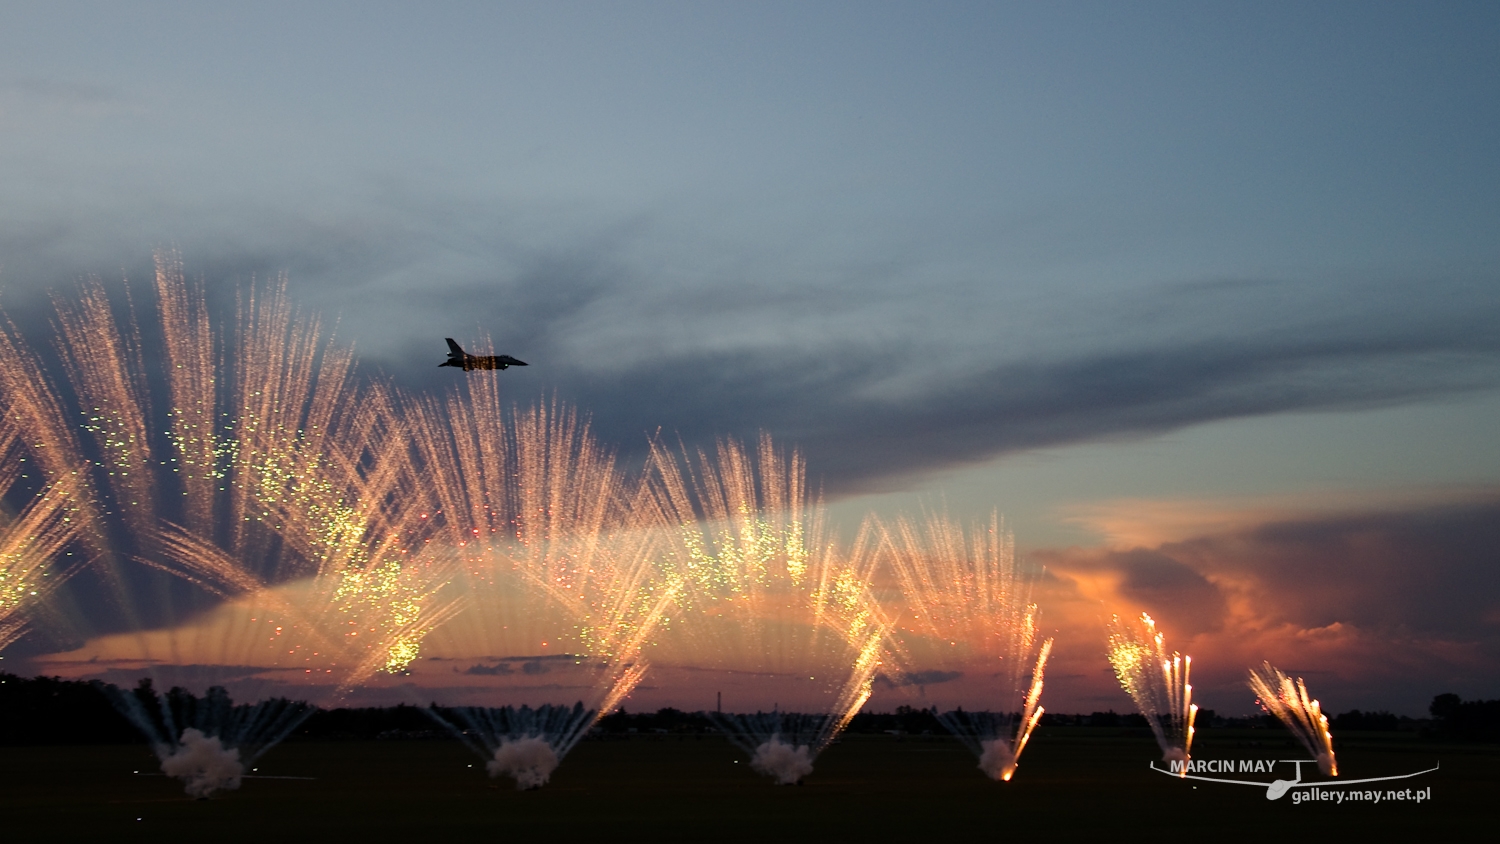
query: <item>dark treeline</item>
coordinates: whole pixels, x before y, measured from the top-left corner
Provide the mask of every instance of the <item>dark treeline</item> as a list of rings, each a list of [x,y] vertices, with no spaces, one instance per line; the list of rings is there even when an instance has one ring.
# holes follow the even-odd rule
[[[1462,701],[1458,695],[1449,693],[1435,697],[1429,709],[1432,716],[1431,731],[1440,738],[1463,741],[1500,741],[1500,700],[1484,700]]]
[[[28,679],[0,672],[0,745],[114,744],[143,742],[143,736],[108,700],[94,683],[42,677]],[[1426,737],[1452,741],[1500,742],[1500,700],[1462,701],[1456,694],[1437,695],[1430,707],[1431,720],[1419,720],[1384,712],[1351,710],[1329,719],[1336,736],[1342,731],[1418,731]],[[424,706],[401,705],[390,707],[319,709],[286,740],[448,739],[450,734],[427,715]],[[623,708],[601,718],[595,731],[603,736],[698,734],[715,732],[708,714],[665,708],[652,712],[633,713]],[[859,712],[846,729],[851,734],[945,735],[934,710],[900,706],[893,712]],[[1043,714],[1043,727],[1093,727],[1145,729],[1148,723],[1140,714],[1107,712],[1084,714]],[[1219,717],[1211,710],[1199,710],[1199,728],[1280,728],[1273,716]],[[192,699],[192,694],[176,687],[162,695],[166,699]],[[155,698],[149,682],[144,679],[134,692]]]
[[[138,743],[142,741],[141,733],[89,682],[42,677],[27,679],[0,672],[0,745],[61,745]]]
[[[1357,709],[1336,715],[1329,719],[1331,729],[1335,731],[1394,731],[1419,729],[1422,723],[1415,719],[1396,715],[1387,711],[1377,711],[1363,712]]]
[[[316,740],[450,739],[452,735],[425,713],[427,708],[404,704],[391,707],[342,708],[316,711],[289,737],[287,741]]]

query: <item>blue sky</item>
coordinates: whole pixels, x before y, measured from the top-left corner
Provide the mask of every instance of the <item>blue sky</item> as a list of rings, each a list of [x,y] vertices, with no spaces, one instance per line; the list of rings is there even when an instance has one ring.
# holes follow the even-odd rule
[[[0,302],[23,329],[44,330],[40,295],[86,276],[147,278],[154,247],[179,246],[189,272],[218,287],[286,271],[296,300],[330,317],[367,366],[415,389],[446,387],[441,337],[492,338],[498,348],[534,364],[507,382],[520,402],[555,393],[592,414],[601,436],[630,455],[658,428],[696,445],[764,430],[803,449],[842,518],[942,501],[960,515],[1006,512],[1026,549],[1147,547],[1274,522],[1493,502],[1500,474],[1500,80],[1500,10],[1490,3],[438,3],[56,3],[0,5]],[[1500,584],[1481,583],[1492,601],[1460,636],[1500,665]]]

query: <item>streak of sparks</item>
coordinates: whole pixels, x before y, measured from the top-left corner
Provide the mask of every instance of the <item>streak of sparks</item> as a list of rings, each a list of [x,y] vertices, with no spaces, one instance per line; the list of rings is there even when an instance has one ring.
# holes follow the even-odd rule
[[[62,406],[37,359],[21,342],[10,324],[0,326],[0,611],[0,650],[25,634],[38,608],[44,605],[53,590],[80,569],[100,544],[91,530],[95,508],[85,463],[76,443],[56,421],[63,418]]]
[[[907,673],[960,659],[967,670],[978,660],[982,673],[996,677],[993,701],[999,712],[955,712],[939,714],[939,720],[982,760],[981,767],[993,777],[1007,782],[1013,776],[1022,753],[1044,711],[1040,703],[1045,668],[1053,640],[1040,640],[1037,631],[1038,606],[1030,600],[1030,582],[1016,564],[1013,537],[994,514],[988,527],[970,530],[940,514],[932,513],[921,526],[901,517],[892,530],[881,529],[886,555],[899,586],[900,604],[887,613],[899,620],[891,641],[895,664]]]
[[[1258,669],[1250,669],[1248,685],[1265,711],[1277,717],[1315,758],[1323,774],[1337,777],[1338,771],[1327,717],[1322,714],[1319,701],[1310,698],[1302,678],[1293,680],[1267,661]]]
[[[52,590],[81,567],[67,558],[68,551],[83,525],[79,500],[79,484],[76,476],[69,476],[46,486],[13,517],[0,512],[0,649],[10,644],[26,631],[32,611],[44,602]],[[0,469],[0,497],[10,491],[19,473],[16,461],[6,459]]]
[[[1195,730],[1194,723],[1198,707],[1192,701],[1190,678],[1191,659],[1174,652],[1168,657],[1163,634],[1156,630],[1154,619],[1143,612],[1139,618],[1125,621],[1114,615],[1110,626],[1108,658],[1121,685],[1147,720],[1162,751],[1164,761],[1188,761]]]

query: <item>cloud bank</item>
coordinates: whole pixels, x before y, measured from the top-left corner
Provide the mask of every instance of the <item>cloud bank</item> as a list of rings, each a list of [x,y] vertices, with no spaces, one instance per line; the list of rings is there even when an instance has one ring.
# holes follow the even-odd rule
[[[1037,552],[1034,557],[1048,567],[1047,623],[1060,625],[1057,653],[1064,668],[1049,674],[1049,682],[1073,672],[1064,695],[1099,695],[1098,700],[1128,707],[1124,693],[1083,691],[1102,684],[1103,620],[1110,614],[1150,613],[1167,636],[1169,647],[1194,656],[1194,674],[1202,705],[1224,712],[1248,711],[1251,698],[1244,688],[1244,670],[1267,659],[1289,673],[1305,677],[1327,712],[1376,707],[1419,716],[1434,695],[1452,690],[1466,697],[1494,696],[1492,678],[1500,674],[1500,576],[1495,549],[1500,547],[1500,499],[1492,495],[1482,500],[1425,509],[1267,523],[1248,529],[1130,550],[1070,549]]]
[[[915,478],[1017,450],[1154,434],[1203,422],[1292,411],[1352,409],[1413,402],[1500,386],[1500,287],[1446,276],[1377,281],[1328,278],[1132,285],[1120,290],[1058,284],[1054,299],[1039,301],[1001,273],[989,289],[953,281],[936,288],[909,284],[924,268],[905,268],[893,278],[859,279],[853,266],[821,279],[775,280],[774,272],[807,272],[766,262],[723,278],[686,280],[643,259],[670,231],[596,228],[570,246],[475,245],[477,222],[469,220],[460,244],[440,241],[431,225],[416,231],[388,224],[367,232],[303,229],[297,237],[230,245],[212,236],[187,257],[189,274],[202,276],[224,301],[235,283],[287,270],[295,296],[354,342],[366,369],[423,392],[453,387],[452,373],[436,369],[445,335],[475,345],[484,337],[533,366],[506,375],[511,396],[524,402],[554,394],[590,413],[600,437],[630,455],[659,431],[698,446],[724,435],[751,438],[762,429],[805,450],[815,476],[833,494],[890,490]],[[58,247],[8,237],[5,306],[30,334],[47,331],[37,291],[70,289],[71,279],[38,269]],[[123,271],[145,281],[144,264]]]

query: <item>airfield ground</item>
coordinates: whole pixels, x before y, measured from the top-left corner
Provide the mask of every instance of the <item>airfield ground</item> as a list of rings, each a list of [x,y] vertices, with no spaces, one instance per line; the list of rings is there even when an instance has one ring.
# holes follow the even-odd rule
[[[287,742],[262,757],[257,774],[313,779],[248,779],[240,789],[203,802],[187,799],[179,783],[157,775],[154,757],[142,746],[0,747],[0,836],[6,841],[453,841],[948,841],[1026,838],[1037,841],[1240,840],[1435,840],[1444,835],[1491,833],[1500,801],[1500,747],[1433,744],[1402,732],[1341,737],[1340,762],[1346,779],[1404,774],[1441,764],[1440,772],[1366,788],[1432,788],[1430,802],[1367,804],[1269,802],[1263,789],[1178,780],[1147,770],[1156,750],[1149,736],[1126,729],[1076,728],[1041,729],[1027,749],[1015,781],[1000,784],[985,779],[966,750],[949,737],[850,736],[828,750],[802,787],[777,787],[751,771],[738,752],[718,736],[646,736],[583,742],[564,762],[547,788],[527,793],[485,776],[482,762],[455,741]],[[1279,731],[1217,730],[1202,732],[1193,755],[1206,760],[1303,757]]]

